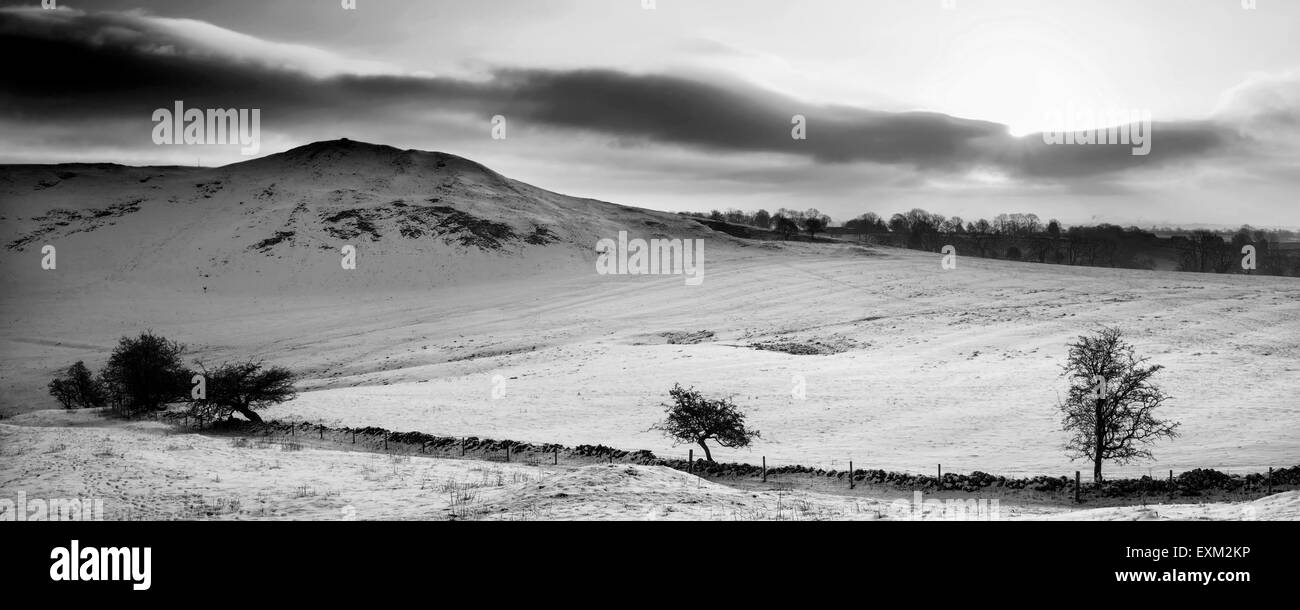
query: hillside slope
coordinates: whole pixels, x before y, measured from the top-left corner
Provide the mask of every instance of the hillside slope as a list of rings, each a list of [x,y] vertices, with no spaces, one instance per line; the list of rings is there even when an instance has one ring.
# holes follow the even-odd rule
[[[287,292],[307,294],[350,288],[416,288],[478,281],[486,277],[536,275],[583,267],[595,261],[595,242],[624,230],[637,237],[730,238],[677,215],[562,195],[506,178],[481,165],[453,155],[338,140],[310,144],[275,155],[218,168],[134,167],[107,165],[0,166],[0,257],[5,281],[31,290],[80,288],[100,280],[150,284],[187,292]],[[48,243],[58,248],[58,274],[41,273],[41,248]],[[357,247],[357,273],[344,273],[339,249],[347,243]]]

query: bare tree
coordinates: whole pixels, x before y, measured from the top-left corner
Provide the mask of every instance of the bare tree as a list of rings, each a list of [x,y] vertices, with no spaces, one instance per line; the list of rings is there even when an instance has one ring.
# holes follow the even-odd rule
[[[1169,398],[1151,378],[1164,367],[1157,365],[1147,365],[1148,359],[1137,357],[1133,346],[1124,340],[1120,329],[1104,327],[1071,343],[1063,375],[1069,377],[1070,385],[1066,401],[1060,404],[1063,429],[1072,435],[1065,447],[1072,459],[1086,458],[1093,461],[1095,481],[1101,482],[1103,460],[1113,460],[1120,464],[1153,457],[1149,445],[1160,439],[1177,437],[1179,423],[1156,418],[1153,412]]]
[[[748,446],[753,440],[761,437],[759,431],[746,429],[745,414],[728,399],[707,399],[694,389],[683,389],[676,383],[670,393],[674,403],[665,406],[668,418],[650,428],[662,431],[676,442],[697,444],[704,450],[706,459],[712,461],[711,453],[706,441],[713,440],[723,447],[734,448]]]

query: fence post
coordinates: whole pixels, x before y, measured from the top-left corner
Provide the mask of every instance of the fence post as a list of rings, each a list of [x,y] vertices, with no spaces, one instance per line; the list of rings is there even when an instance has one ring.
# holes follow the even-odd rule
[[[320,439],[323,440],[323,438],[324,426],[322,426],[319,431],[320,433]]]
[[[465,456],[466,446],[466,439],[462,437],[461,448],[461,457]]]
[[[688,473],[693,473],[693,465],[694,461],[693,456],[693,449],[690,449],[688,455]]]
[[[939,486],[940,489],[942,489],[942,467],[941,463],[937,465],[937,466]]]
[[[1080,501],[1080,483],[1081,475],[1080,471],[1076,470],[1075,484],[1075,502],[1077,505]]]
[[[1272,493],[1272,479],[1271,481],[1273,471],[1273,467],[1269,467],[1267,482],[1268,482],[1268,494],[1271,495]]]
[[[762,481],[767,483],[767,478],[766,459],[764,455],[762,458]]]
[[[354,431],[356,430],[352,431],[352,444],[355,444],[356,432]]]
[[[558,455],[559,451],[557,446],[555,449],[554,447],[554,465],[558,465]]]
[[[851,459],[849,462],[849,470],[850,488],[851,490],[855,488],[855,482],[853,476],[853,463]]]

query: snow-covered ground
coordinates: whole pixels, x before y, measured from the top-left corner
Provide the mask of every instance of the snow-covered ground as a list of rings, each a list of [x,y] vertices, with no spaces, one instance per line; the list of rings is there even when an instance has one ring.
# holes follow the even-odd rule
[[[666,457],[687,452],[651,430],[674,382],[737,401],[764,436],[751,450],[714,452],[719,460],[839,467],[851,459],[860,467],[929,473],[940,463],[947,472],[1068,475],[1087,466],[1065,459],[1056,403],[1066,386],[1060,375],[1066,342],[1100,324],[1122,326],[1141,354],[1166,367],[1156,378],[1172,396],[1162,414],[1182,422],[1181,438],[1155,446],[1158,461],[1110,471],[1127,476],[1202,468],[1256,472],[1300,463],[1300,401],[1295,394],[1300,366],[1300,282],[1295,279],[1095,269],[960,258],[958,270],[941,271],[937,255],[882,249],[871,256],[849,246],[800,247],[771,252],[758,247],[709,260],[703,286],[685,286],[680,278],[598,276],[593,272],[417,291],[363,292],[309,297],[225,295],[199,298],[140,287],[109,287],[83,299],[24,300],[22,292],[4,295],[9,324],[1,331],[6,406],[50,405],[42,387],[56,369],[80,359],[99,367],[118,337],[148,328],[189,344],[208,362],[256,355],[303,373],[305,390],[297,400],[268,410],[266,417],[431,433],[651,450]],[[776,340],[821,342],[839,353],[799,355],[753,349],[750,344]],[[668,344],[661,332],[713,332],[696,344]]]
[[[307,447],[287,451],[281,439],[268,442],[177,432],[161,423],[108,421],[88,412],[39,411],[22,415],[0,427],[0,499],[73,499],[100,499],[107,520],[146,519],[440,520],[445,519],[512,520],[867,520],[912,518],[912,508],[895,500],[854,498],[812,492],[735,489],[667,468],[623,464],[557,467],[342,451]],[[1300,518],[1300,492],[1288,492],[1248,503],[1236,503],[1109,508],[1078,511],[1043,507],[999,507],[997,519],[1136,520],[1148,519],[1289,520]],[[930,512],[932,519],[947,519],[960,512]]]

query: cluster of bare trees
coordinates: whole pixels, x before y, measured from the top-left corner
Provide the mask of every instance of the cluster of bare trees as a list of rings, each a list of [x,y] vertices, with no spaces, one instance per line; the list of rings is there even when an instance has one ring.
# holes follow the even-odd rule
[[[1196,230],[1185,236],[1177,235],[1170,239],[1178,251],[1178,270],[1185,271],[1225,273],[1243,271],[1267,275],[1300,275],[1300,252],[1290,253],[1275,248],[1275,244],[1264,237],[1265,232],[1252,230],[1249,226],[1244,226],[1227,239],[1220,233],[1204,230]],[[1240,269],[1248,245],[1254,248],[1254,269]]]
[[[186,346],[146,331],[137,337],[122,337],[98,376],[93,375],[83,362],[78,362],[49,383],[49,392],[66,408],[83,408],[109,405],[123,415],[136,415],[160,410],[174,403],[189,403],[191,413],[203,419],[213,420],[239,413],[250,421],[262,421],[254,410],[296,397],[292,373],[283,367],[265,367],[260,361],[225,363],[209,369],[196,361],[199,371],[188,368],[183,362]]]

